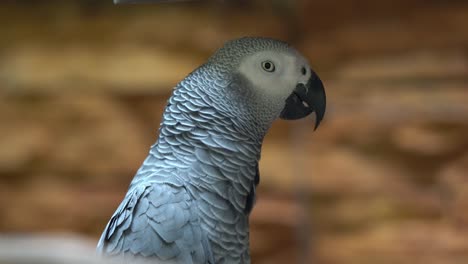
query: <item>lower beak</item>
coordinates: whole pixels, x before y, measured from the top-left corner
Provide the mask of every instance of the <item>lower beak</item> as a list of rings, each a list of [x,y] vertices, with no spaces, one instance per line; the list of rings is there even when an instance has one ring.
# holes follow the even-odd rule
[[[280,115],[280,118],[288,120],[293,120],[303,118],[307,116],[313,112],[315,112],[316,116],[315,129],[318,127],[324,116],[326,107],[326,97],[324,87],[322,82],[316,74],[312,71],[312,76],[305,85],[301,83],[298,84],[291,95],[286,99],[286,104]]]

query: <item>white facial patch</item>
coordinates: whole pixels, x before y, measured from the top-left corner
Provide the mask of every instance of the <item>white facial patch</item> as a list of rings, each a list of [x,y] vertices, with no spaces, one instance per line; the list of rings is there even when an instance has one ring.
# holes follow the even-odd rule
[[[298,83],[305,83],[310,76],[310,69],[304,58],[300,57],[300,55],[289,52],[261,51],[263,52],[258,52],[248,57],[244,58],[237,70],[250,81],[261,96],[272,102],[284,102],[288,96],[292,93]],[[268,71],[261,65],[268,61],[274,65],[274,71]],[[306,75],[303,76],[302,67],[306,67],[307,71]]]

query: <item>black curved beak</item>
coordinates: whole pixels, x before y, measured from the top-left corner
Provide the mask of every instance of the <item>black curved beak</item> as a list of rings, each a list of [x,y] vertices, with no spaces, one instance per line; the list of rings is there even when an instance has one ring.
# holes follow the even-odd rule
[[[310,113],[315,112],[316,118],[315,126],[314,131],[318,127],[324,116],[326,107],[326,96],[323,84],[319,77],[312,71],[312,76],[305,85],[301,83],[297,85],[293,92],[286,100],[286,104],[279,117],[286,120],[293,120],[303,118],[309,115]]]

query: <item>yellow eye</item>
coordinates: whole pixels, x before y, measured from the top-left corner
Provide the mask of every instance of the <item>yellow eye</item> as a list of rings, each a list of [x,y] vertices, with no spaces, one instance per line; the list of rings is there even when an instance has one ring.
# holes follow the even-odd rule
[[[262,63],[262,67],[265,71],[270,72],[274,72],[275,70],[275,66],[273,62],[271,61],[263,61]]]

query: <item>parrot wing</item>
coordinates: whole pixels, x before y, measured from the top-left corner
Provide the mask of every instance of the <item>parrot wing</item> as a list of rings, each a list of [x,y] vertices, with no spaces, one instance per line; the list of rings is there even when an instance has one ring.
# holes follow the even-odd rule
[[[178,187],[167,184],[140,184],[128,193],[108,223],[98,243],[98,252],[109,256],[121,254],[126,257],[142,257],[179,263],[210,263],[212,258],[207,241],[202,234],[197,212],[191,197],[183,187]]]

